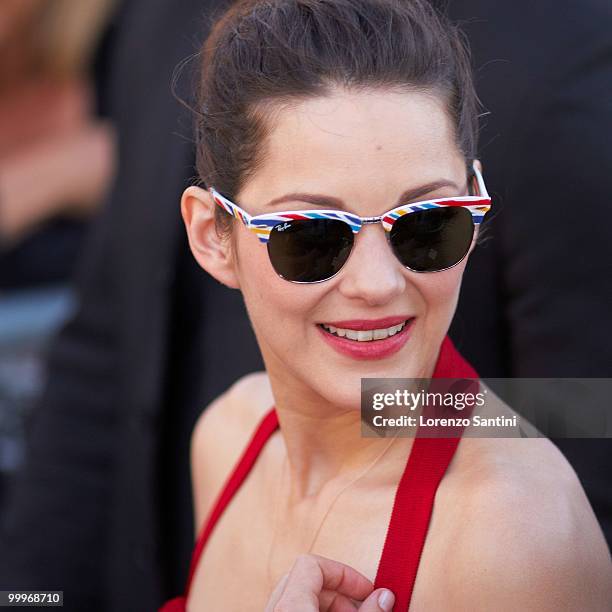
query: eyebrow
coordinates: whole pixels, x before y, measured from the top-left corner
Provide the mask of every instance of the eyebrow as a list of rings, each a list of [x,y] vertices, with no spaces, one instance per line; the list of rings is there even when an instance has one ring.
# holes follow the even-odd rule
[[[344,203],[340,198],[318,194],[296,192],[283,195],[268,202],[265,206],[271,206],[290,201],[299,201],[318,206],[333,208],[342,210],[346,210]],[[440,179],[412,189],[407,190],[403,192],[396,203],[393,208],[409,203],[426,194],[444,187],[452,187],[459,191],[458,185],[452,181],[444,179]]]

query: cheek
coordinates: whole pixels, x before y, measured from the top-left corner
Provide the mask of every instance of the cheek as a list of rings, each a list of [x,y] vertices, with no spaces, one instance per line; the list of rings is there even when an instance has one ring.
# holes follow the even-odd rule
[[[232,238],[232,248],[235,272],[237,276],[240,290],[243,294],[246,303],[265,303],[266,295],[270,292],[267,288],[267,279],[269,275],[273,271],[269,262],[266,248],[251,232],[235,223]]]
[[[270,263],[266,247],[258,241],[256,237],[238,235],[234,244],[236,256],[235,267],[243,297],[255,332],[262,347],[282,345],[286,338],[288,343],[295,343],[295,338],[290,332],[300,333],[309,323],[309,317],[320,300],[321,289],[310,285],[301,285],[288,282],[278,276]],[[285,333],[278,333],[281,328]]]
[[[465,266],[465,262],[448,270],[427,275],[412,275],[418,277],[413,281],[417,286],[426,305],[427,311],[430,315],[436,315],[450,319],[454,314],[458,299],[460,290],[462,277]]]

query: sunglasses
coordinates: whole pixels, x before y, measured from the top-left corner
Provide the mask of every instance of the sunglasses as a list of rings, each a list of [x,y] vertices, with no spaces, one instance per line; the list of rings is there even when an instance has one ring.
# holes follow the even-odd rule
[[[280,277],[293,283],[317,283],[330,279],[338,274],[348,259],[354,245],[355,237],[365,225],[381,223],[393,252],[402,265],[411,271],[422,273],[443,271],[460,263],[468,253],[475,230],[491,207],[491,199],[488,194],[481,174],[474,164],[471,178],[473,195],[428,200],[399,206],[379,216],[363,217],[341,210],[295,210],[252,216],[215,190],[212,186],[208,189],[216,203],[257,235],[262,244],[266,244],[271,264]]]

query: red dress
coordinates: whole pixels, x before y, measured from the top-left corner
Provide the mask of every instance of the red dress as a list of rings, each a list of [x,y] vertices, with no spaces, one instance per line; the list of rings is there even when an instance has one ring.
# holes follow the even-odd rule
[[[397,489],[389,525],[374,584],[375,588],[384,587],[393,591],[396,598],[393,612],[407,612],[431,515],[436,490],[458,446],[460,438],[432,438],[416,437]],[[249,473],[266,442],[278,427],[277,415],[273,407],[261,421],[250,442],[224,487],[198,538],[192,557],[189,575],[184,596],[172,599],[160,608],[160,612],[186,612],[186,603],[191,583],[200,557],[210,535],[221,515]],[[435,378],[478,378],[477,373],[460,355],[447,336],[443,341],[433,376]]]

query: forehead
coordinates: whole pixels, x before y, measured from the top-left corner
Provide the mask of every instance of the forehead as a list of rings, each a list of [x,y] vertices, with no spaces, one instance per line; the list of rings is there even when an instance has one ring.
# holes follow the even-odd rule
[[[391,200],[407,189],[444,178],[459,180],[465,166],[455,141],[455,133],[442,100],[430,93],[371,90],[359,92],[336,91],[332,96],[309,99],[278,110],[269,121],[270,130],[265,143],[262,163],[241,192],[242,201],[261,203],[287,192],[307,191],[327,194],[356,201],[361,197],[373,195]]]

